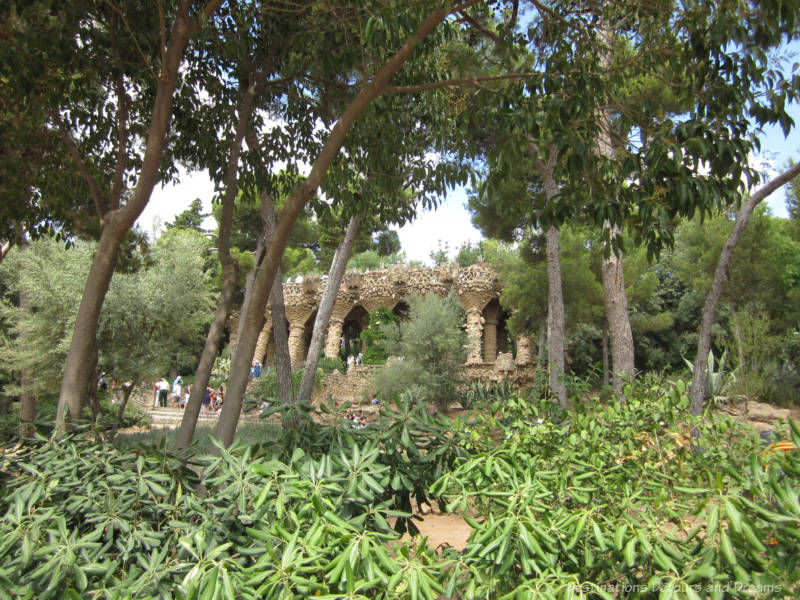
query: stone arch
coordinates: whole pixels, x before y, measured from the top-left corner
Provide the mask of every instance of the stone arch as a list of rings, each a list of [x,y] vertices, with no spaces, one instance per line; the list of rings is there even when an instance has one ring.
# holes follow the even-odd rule
[[[403,300],[397,301],[397,303],[391,311],[391,312],[399,317],[404,320],[408,319],[410,310],[409,305]]]
[[[343,347],[341,351],[344,355],[342,360],[346,360],[350,354],[357,355],[360,350],[359,344],[356,340],[364,329],[368,326],[369,320],[369,314],[365,308],[359,304],[356,304],[343,319],[342,332]]]
[[[511,338],[507,326],[507,320],[510,314],[502,308],[497,298],[492,298],[482,310],[482,315],[484,322],[482,339],[483,349],[483,360],[487,363],[494,363],[498,354],[502,352],[510,352],[512,348]]]

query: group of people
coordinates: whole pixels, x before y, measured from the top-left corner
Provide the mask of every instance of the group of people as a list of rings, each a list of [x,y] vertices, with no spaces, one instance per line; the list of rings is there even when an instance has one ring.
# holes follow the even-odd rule
[[[356,410],[348,409],[345,414],[345,419],[352,422],[354,428],[359,429],[364,429],[367,425],[367,421],[361,409]]]
[[[182,376],[178,375],[173,382],[171,386],[166,378],[162,377],[153,384],[154,396],[154,408],[167,407],[168,403],[168,398],[171,397],[172,405],[183,407],[188,400],[189,395],[191,391],[191,385],[184,392]]]
[[[354,357],[353,354],[349,354],[347,358],[347,369],[349,370],[351,366],[357,365],[361,365],[363,362],[363,353],[359,352],[357,356]]]
[[[171,386],[166,378],[163,377],[153,384],[154,393],[154,408],[167,407],[168,403],[168,398],[171,398],[172,406],[184,409],[188,403],[192,390],[192,383],[184,389],[182,376],[177,376]],[[201,412],[204,414],[220,414],[224,398],[225,390],[222,384],[216,391],[208,385],[204,392]]]

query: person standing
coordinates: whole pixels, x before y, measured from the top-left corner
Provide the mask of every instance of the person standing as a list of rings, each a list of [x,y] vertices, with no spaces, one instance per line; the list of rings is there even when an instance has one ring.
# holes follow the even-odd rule
[[[173,402],[175,406],[179,406],[181,404],[182,380],[181,376],[177,376],[173,384],[172,389]]]
[[[167,405],[167,397],[169,393],[169,383],[163,376],[158,383],[158,391],[159,403],[160,407],[165,408]]]

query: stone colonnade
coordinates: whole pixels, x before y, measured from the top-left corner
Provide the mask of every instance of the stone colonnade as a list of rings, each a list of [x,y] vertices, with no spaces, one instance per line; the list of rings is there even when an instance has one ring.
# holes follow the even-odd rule
[[[466,312],[467,354],[466,365],[493,363],[497,360],[502,311],[497,301],[501,290],[497,275],[488,264],[480,263],[463,268],[451,262],[435,268],[397,266],[366,272],[348,271],[338,292],[329,324],[324,347],[326,356],[336,356],[339,351],[345,324],[360,308],[368,314],[381,307],[391,310],[410,296],[427,294],[432,292],[442,296],[455,291]],[[289,346],[293,368],[300,366],[304,361],[317,309],[326,285],[327,276],[311,276],[283,284],[289,333]],[[268,309],[263,329],[257,341],[254,359],[266,364],[272,357],[272,318]],[[514,364],[522,366],[531,364],[533,356],[532,341],[525,337],[518,337],[516,341],[516,356],[512,359]],[[231,344],[234,346],[239,314],[235,311],[230,318]]]

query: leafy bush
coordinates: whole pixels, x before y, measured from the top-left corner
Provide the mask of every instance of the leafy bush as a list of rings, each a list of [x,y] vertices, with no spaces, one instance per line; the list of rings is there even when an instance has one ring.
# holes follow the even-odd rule
[[[709,423],[690,418],[685,384],[651,381],[646,385],[626,387],[624,404],[579,403],[574,411],[562,412],[548,399],[512,393],[467,422],[431,416],[406,395],[381,408],[381,420],[360,431],[343,418],[347,406],[328,406],[302,423],[302,435],[281,434],[268,446],[218,448],[218,456],[175,457],[162,446],[119,449],[77,434],[64,440],[39,440],[34,446],[3,455],[0,470],[0,597],[23,598],[295,598],[300,597],[398,599],[471,598],[798,598],[800,521],[800,430],[794,422],[779,432],[793,441],[764,448],[752,431],[728,418]],[[447,547],[438,554],[421,540],[398,540],[396,530],[414,530],[411,499],[423,502],[433,495],[447,511],[461,512],[473,530],[463,553]],[[691,448],[691,429],[697,428],[702,446]]]
[[[416,399],[436,403],[440,410],[445,410],[450,402],[456,400],[462,379],[462,366],[465,356],[466,335],[461,328],[463,321],[463,310],[458,300],[453,295],[442,298],[430,293],[424,297],[413,297],[409,299],[409,319],[398,324],[392,323],[383,326],[386,349],[402,359],[390,364],[375,377],[375,384],[378,396],[386,402],[402,390],[412,391]]]
[[[336,356],[332,357],[322,356],[319,361],[319,368],[322,372],[327,374],[337,370],[341,373],[345,373],[345,362],[340,357]]]
[[[380,307],[369,315],[369,326],[360,333],[359,340],[364,348],[363,357],[363,364],[374,365],[381,365],[385,364],[390,354],[384,343],[386,336],[386,326],[390,324],[396,325],[400,323],[400,317],[384,307]]]

